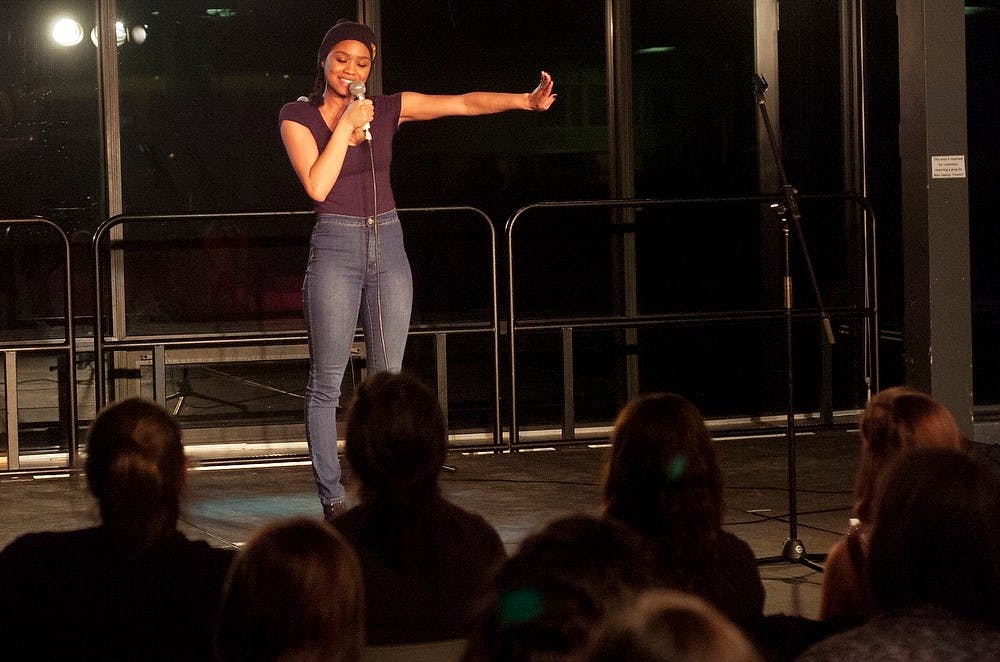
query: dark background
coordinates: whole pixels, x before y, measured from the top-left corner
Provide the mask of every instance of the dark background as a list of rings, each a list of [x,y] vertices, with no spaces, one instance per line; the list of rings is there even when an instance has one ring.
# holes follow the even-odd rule
[[[559,98],[550,113],[450,119],[405,125],[396,139],[393,188],[400,207],[468,205],[485,211],[500,234],[514,212],[533,202],[602,199],[610,190],[604,3],[598,0],[410,3],[384,0],[379,54],[383,92],[457,93],[474,89],[528,91],[543,68],[553,74]],[[226,2],[119,0],[117,9],[128,36],[118,49],[124,208],[126,214],[176,214],[308,210],[309,204],[288,164],[278,134],[277,109],[312,89],[316,46],[337,16],[355,17],[355,2]],[[644,198],[734,197],[771,193],[778,185],[759,184],[752,0],[632,0],[635,195]],[[0,217],[43,216],[57,222],[73,240],[81,330],[90,328],[90,234],[107,216],[96,51],[89,38],[96,3],[80,0],[61,2],[6,2],[0,22]],[[299,290],[310,224],[300,216],[256,220],[223,218],[129,228],[125,275],[128,332],[301,328]],[[773,308],[780,299],[777,225],[753,203],[646,208],[635,214],[640,313],[706,313]],[[781,141],[787,175],[803,195],[845,192],[838,3],[801,0],[780,3],[779,72]],[[781,411],[783,334],[778,323],[742,323],[643,330],[639,339],[642,387],[685,392],[711,415],[759,415]],[[1000,319],[997,158],[999,10],[982,1],[967,9],[970,210],[976,405],[1000,403],[1000,353],[994,341]],[[620,311],[614,246],[620,240],[611,213],[576,209],[528,214],[515,239],[519,314],[531,318],[609,315]],[[878,215],[883,386],[901,382],[900,182],[895,2],[865,2],[869,197]],[[466,218],[417,214],[404,218],[416,283],[414,324],[483,320],[489,312],[488,231]],[[43,231],[8,228],[0,245],[0,330],[23,337],[50,337],[60,314],[60,262]],[[824,301],[830,307],[859,305],[859,229],[841,202],[804,201],[804,230]],[[621,364],[629,350],[619,332],[593,332],[577,337],[578,417],[605,421],[622,403]],[[542,422],[558,414],[558,334],[534,334],[522,340],[527,420]],[[836,324],[841,340],[833,356],[836,407],[856,408],[866,395],[859,377],[861,330],[856,320]],[[471,341],[454,346],[453,404],[481,417],[483,348]],[[814,325],[798,325],[796,343],[801,408],[818,406],[819,340]],[[47,34],[56,15],[74,16],[88,34],[77,47],[56,47]],[[427,371],[428,349],[417,340],[407,359],[414,371]],[[797,304],[815,305],[796,259]],[[291,363],[287,380],[295,384],[304,368]],[[136,25],[147,33],[141,44],[132,37]],[[501,276],[509,256],[499,243]]]

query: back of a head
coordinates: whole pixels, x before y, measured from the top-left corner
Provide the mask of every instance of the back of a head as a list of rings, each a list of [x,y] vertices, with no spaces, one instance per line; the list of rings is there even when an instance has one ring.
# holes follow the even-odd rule
[[[668,589],[645,591],[633,605],[628,606],[607,622],[585,659],[586,662],[617,662],[623,660],[634,662],[761,662],[762,658],[740,629],[705,601],[693,595]]]
[[[606,616],[653,584],[648,556],[640,538],[626,526],[613,520],[577,515],[556,520],[540,531],[526,538],[515,553],[501,567],[494,581],[493,597],[482,619],[480,629],[472,639],[466,661],[518,662],[548,659],[567,659],[585,648],[597,627]]]
[[[856,482],[856,513],[863,522],[871,518],[871,501],[880,473],[901,452],[917,448],[947,448],[967,450],[968,443],[949,410],[927,394],[905,387],[893,387],[881,391],[870,400],[860,422],[862,449]]]
[[[669,534],[673,525],[689,530],[713,532],[721,526],[722,480],[714,449],[702,415],[695,405],[682,396],[669,393],[657,393],[639,397],[624,408],[616,421],[612,437],[611,457],[606,468],[602,489],[606,514],[629,524],[645,535]]]
[[[371,376],[359,386],[349,412],[345,433],[345,455],[354,473],[360,481],[363,498],[397,502],[419,501],[438,493],[437,478],[447,454],[447,431],[442,411],[434,392],[409,375],[384,372]]]
[[[123,547],[138,551],[173,533],[176,527],[180,496],[184,483],[186,466],[180,428],[165,410],[155,403],[137,398],[114,402],[101,411],[90,426],[87,438],[86,472],[89,489],[98,500],[103,524]]]
[[[244,546],[231,569],[220,607],[215,636],[215,659],[222,662],[279,660],[353,662],[359,659],[364,642],[364,609],[363,586],[359,561],[348,543],[331,526],[309,518],[293,518],[273,523],[263,528]]]
[[[888,468],[879,485],[876,497],[869,556],[869,573],[877,604],[885,610],[928,605],[940,607],[965,617],[1000,624],[1000,479],[995,469],[965,453],[949,449],[918,449],[902,455]]]

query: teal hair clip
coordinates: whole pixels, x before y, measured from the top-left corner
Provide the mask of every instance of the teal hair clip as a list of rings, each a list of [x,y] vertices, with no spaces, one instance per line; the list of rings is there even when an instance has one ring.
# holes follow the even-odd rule
[[[525,589],[511,590],[500,597],[499,604],[499,611],[500,623],[504,625],[528,622],[534,620],[542,613],[544,600],[542,592],[536,589]]]
[[[667,472],[668,479],[671,481],[678,481],[683,475],[687,466],[687,459],[685,454],[681,453],[673,457],[669,465]]]

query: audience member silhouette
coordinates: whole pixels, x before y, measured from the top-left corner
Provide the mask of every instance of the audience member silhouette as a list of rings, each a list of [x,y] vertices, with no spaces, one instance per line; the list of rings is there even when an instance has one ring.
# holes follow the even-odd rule
[[[864,412],[860,423],[861,455],[856,477],[854,515],[849,533],[832,548],[825,564],[821,594],[820,615],[821,619],[842,619],[850,621],[864,618],[872,612],[874,605],[868,582],[864,577],[868,544],[868,525],[871,515],[874,492],[882,471],[901,453],[917,448],[937,447],[967,450],[967,442],[949,410],[926,394],[904,387],[892,387],[881,392],[872,398]]]
[[[467,638],[472,624],[472,616],[493,571],[506,555],[497,531],[481,517],[452,504],[443,497],[438,480],[447,452],[447,433],[443,413],[433,391],[406,374],[377,373],[362,382],[349,411],[345,433],[345,455],[359,486],[359,504],[333,520],[333,525],[347,538],[359,555],[364,580],[366,599],[367,644],[382,645]]]
[[[159,405],[139,399],[127,399],[109,405],[94,419],[87,436],[86,480],[100,508],[100,526],[80,530],[26,534],[0,552],[0,622],[26,657],[36,659],[165,660],[205,660],[210,659],[212,623],[225,577],[236,550],[211,548],[206,542],[189,540],[176,529],[187,466],[179,426]]]
[[[635,598],[641,591],[654,585],[655,578],[650,569],[650,557],[640,537],[632,530],[617,521],[582,515],[574,515],[553,521],[543,529],[526,538],[495,576],[489,599],[485,602],[478,630],[469,643],[463,662],[530,662],[543,660],[553,662],[579,660],[604,620]]]
[[[877,613],[864,624],[831,637],[813,646],[799,658],[804,661],[863,660],[911,661],[916,660],[996,660],[1000,651],[1000,478],[995,469],[965,453],[953,449],[927,448],[906,452],[887,468],[874,500],[867,568]]]
[[[754,554],[746,543],[722,528],[722,480],[711,438],[699,410],[687,399],[672,393],[657,393],[639,397],[625,407],[618,416],[613,430],[611,455],[606,467],[602,489],[605,515],[626,524],[640,534],[655,552],[658,570],[666,585],[701,596],[739,625],[751,628],[763,614],[764,591]]]
[[[345,539],[325,523],[309,518],[291,518],[271,523],[258,531],[241,551],[230,572],[219,611],[215,637],[215,659],[219,662],[265,662],[284,661],[307,662],[358,662],[364,643],[364,596],[359,560]]]
[[[607,622],[593,647],[585,657],[583,662],[748,662],[763,662],[763,658],[742,631],[711,605],[697,596],[670,589],[658,589],[644,592],[632,606],[626,608]]]

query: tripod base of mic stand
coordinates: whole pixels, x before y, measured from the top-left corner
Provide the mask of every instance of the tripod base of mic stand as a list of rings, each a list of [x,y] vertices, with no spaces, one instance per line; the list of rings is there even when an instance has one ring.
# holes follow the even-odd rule
[[[770,565],[782,563],[787,563],[800,564],[818,572],[823,572],[823,566],[815,562],[806,551],[803,543],[798,539],[788,538],[785,542],[780,556],[762,558],[758,560],[758,565]],[[825,559],[825,555],[819,558]]]

